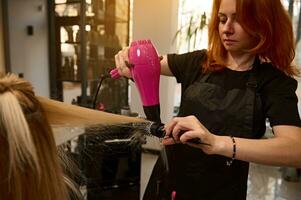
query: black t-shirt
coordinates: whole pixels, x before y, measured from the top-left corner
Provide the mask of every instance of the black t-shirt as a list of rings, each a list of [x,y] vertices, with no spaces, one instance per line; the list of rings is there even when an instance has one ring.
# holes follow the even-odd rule
[[[280,125],[293,125],[301,127],[301,123],[297,107],[298,100],[295,93],[297,86],[297,81],[293,78],[286,75],[275,67],[268,63],[260,63],[256,72],[257,86],[256,91],[260,96],[262,101],[263,109],[262,111],[265,117],[269,119],[271,126]],[[181,83],[182,87],[182,94],[184,93],[185,89],[195,81],[201,74],[201,66],[206,57],[206,50],[202,50],[178,55],[176,54],[168,54],[168,63],[171,71],[176,78],[178,83]],[[216,84],[222,87],[226,90],[230,90],[235,88],[242,89],[246,88],[246,83],[250,74],[250,71],[236,71],[226,68],[224,70],[212,73],[208,80],[208,82]]]
[[[227,68],[218,72],[212,72],[207,76],[203,74],[201,67],[206,58],[206,50],[203,50],[179,55],[173,54],[168,54],[168,63],[171,71],[178,81],[182,86],[182,100],[180,108],[180,115],[184,116],[188,114],[195,114],[205,126],[213,133],[219,135],[225,135],[230,134],[237,137],[259,138],[264,134],[265,126],[265,118],[269,119],[272,126],[279,125],[288,125],[301,126],[300,118],[298,113],[297,104],[298,100],[295,93],[297,86],[297,81],[282,72],[270,64],[257,62],[254,65],[252,70],[246,71],[234,71]],[[196,148],[181,144],[167,146],[165,147],[169,168],[169,173],[166,179],[169,187],[167,190],[177,190],[177,199],[225,199],[240,200],[246,198],[248,170],[248,163],[240,160],[235,160],[230,167],[225,164],[228,158],[218,155],[208,155]],[[227,100],[227,94],[233,94],[236,90],[238,95],[229,95],[231,98],[235,96],[235,101],[229,101],[230,103],[222,109],[224,101],[222,100]],[[256,80],[256,92],[253,87],[251,96],[250,88],[247,85],[254,77]],[[233,113],[238,107],[240,112]],[[209,94],[202,95],[202,90]],[[215,108],[209,106],[218,104]],[[202,82],[204,77],[206,77],[205,82]],[[219,92],[225,94],[219,96]],[[252,105],[254,109],[252,113]],[[224,112],[226,108],[228,112]],[[199,91],[200,94],[195,94]],[[253,116],[253,123],[251,120]],[[234,122],[236,119],[238,123]]]

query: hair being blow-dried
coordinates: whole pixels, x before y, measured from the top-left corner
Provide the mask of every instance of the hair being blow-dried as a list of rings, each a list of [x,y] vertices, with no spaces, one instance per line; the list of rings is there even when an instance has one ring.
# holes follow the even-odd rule
[[[262,59],[271,63],[280,70],[289,75],[298,75],[299,73],[295,66],[292,63],[295,56],[295,44],[292,23],[290,18],[287,12],[284,8],[280,0],[236,0],[236,14],[237,20],[246,32],[255,39],[256,43],[251,49],[246,49],[246,51],[258,56]],[[218,14],[220,5],[222,0],[214,0],[211,18],[210,20],[208,33],[209,37],[208,44],[208,61],[205,67],[205,71],[212,71],[220,69],[220,67],[224,65],[223,61],[227,53],[220,39],[218,29],[219,21]]]
[[[65,179],[62,167],[60,165],[57,150],[51,129],[40,104],[34,94],[33,89],[30,83],[19,78],[12,74],[7,75],[0,75],[0,199],[19,200],[64,200],[69,199],[67,187],[68,183],[63,179]]]

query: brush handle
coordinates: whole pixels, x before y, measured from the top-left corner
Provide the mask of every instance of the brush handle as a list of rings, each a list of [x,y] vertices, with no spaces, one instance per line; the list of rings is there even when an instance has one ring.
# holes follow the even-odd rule
[[[156,123],[156,122],[152,124],[150,128],[150,134],[157,137],[162,138],[164,138],[166,134],[165,130],[164,129],[164,124],[160,123]],[[192,138],[194,139],[190,139],[186,142],[194,144],[209,145],[209,146],[211,145],[207,143],[203,143],[200,138]],[[181,131],[180,134],[180,136],[185,133],[185,131]],[[173,138],[171,133],[170,138]]]

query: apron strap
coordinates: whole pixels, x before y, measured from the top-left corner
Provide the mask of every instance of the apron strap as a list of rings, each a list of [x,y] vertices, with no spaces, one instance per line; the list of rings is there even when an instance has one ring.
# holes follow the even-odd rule
[[[258,71],[258,67],[260,64],[260,59],[257,57],[256,57],[253,64],[253,67],[250,74],[248,81],[246,83],[247,88],[249,88],[253,90],[255,90],[256,89],[258,85],[257,82],[256,75]]]
[[[206,74],[199,75],[201,76],[196,80],[199,82],[203,83],[207,82],[208,79],[212,72],[209,72]]]
[[[249,133],[252,134],[254,127],[254,107],[256,99],[256,88],[258,87],[256,75],[258,74],[258,66],[260,65],[260,61],[258,57],[256,57],[254,63],[253,62],[253,67],[250,73],[250,75],[246,83],[246,95],[250,96],[249,97],[249,103],[245,106],[247,107],[245,108],[250,110],[249,114],[245,116],[246,118],[246,124],[245,124],[247,128]]]

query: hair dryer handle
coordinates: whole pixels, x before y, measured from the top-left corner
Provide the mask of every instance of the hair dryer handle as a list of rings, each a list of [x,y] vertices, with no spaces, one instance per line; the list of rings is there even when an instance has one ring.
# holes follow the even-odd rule
[[[111,78],[115,79],[119,79],[121,76],[118,71],[116,67],[114,70],[113,68],[110,72],[110,74]]]

